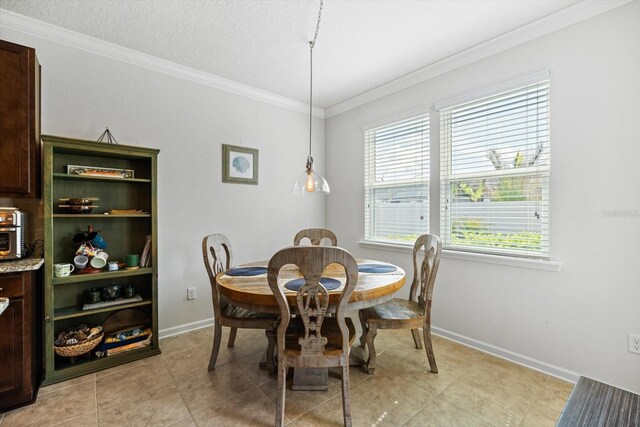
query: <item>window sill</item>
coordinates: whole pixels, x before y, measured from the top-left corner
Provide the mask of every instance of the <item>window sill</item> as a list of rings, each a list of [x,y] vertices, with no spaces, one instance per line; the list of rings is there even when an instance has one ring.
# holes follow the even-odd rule
[[[561,262],[544,260],[539,260],[484,254],[447,250],[443,250],[442,255],[443,258],[454,259],[466,261],[485,263],[515,267],[555,272],[559,271],[561,267]],[[412,253],[413,249],[412,245],[406,245],[389,243],[365,241],[359,241],[359,246],[371,249],[383,250],[408,253]]]
[[[359,246],[371,249],[385,250],[390,251],[409,253],[413,253],[413,244],[409,244],[405,245],[386,242],[362,241],[358,241]]]

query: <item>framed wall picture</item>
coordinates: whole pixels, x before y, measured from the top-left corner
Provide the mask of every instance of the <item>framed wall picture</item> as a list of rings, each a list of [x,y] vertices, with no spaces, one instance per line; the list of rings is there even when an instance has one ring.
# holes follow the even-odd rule
[[[258,185],[258,157],[259,153],[258,149],[222,144],[223,156],[223,171],[222,182],[235,183]]]

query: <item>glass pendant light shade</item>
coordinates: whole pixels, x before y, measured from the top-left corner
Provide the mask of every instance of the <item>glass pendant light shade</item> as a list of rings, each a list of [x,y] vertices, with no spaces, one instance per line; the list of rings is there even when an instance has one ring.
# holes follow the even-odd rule
[[[329,185],[324,177],[316,172],[313,167],[313,158],[311,155],[312,131],[311,133],[312,123],[313,97],[313,50],[319,30],[320,20],[320,15],[322,10],[323,4],[321,0],[314,40],[309,42],[310,52],[310,66],[309,121],[309,154],[307,158],[306,171],[302,174],[298,176],[293,185],[291,190],[294,195],[317,194],[326,194],[330,193]]]
[[[330,191],[329,185],[325,178],[313,170],[313,158],[309,155],[306,171],[297,177],[292,187],[292,193],[295,195],[303,195],[309,193],[328,194]]]

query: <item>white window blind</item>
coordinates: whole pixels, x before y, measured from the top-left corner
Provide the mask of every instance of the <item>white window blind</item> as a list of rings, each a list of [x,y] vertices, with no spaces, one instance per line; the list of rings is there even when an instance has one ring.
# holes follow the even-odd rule
[[[406,244],[412,244],[419,235],[428,232],[429,210],[429,115],[425,113],[387,125],[365,130],[365,210],[365,240]]]
[[[549,258],[549,177],[550,165],[549,110],[549,80],[440,110],[441,218],[441,236],[446,249],[536,258]]]

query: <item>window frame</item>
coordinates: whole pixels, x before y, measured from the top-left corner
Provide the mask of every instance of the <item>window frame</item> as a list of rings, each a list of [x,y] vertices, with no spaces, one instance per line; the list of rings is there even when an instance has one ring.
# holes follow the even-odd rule
[[[550,271],[560,271],[561,262],[552,261],[552,254],[551,237],[552,233],[551,208],[551,179],[552,175],[551,158],[551,93],[552,83],[549,69],[539,72],[498,84],[492,85],[432,104],[429,109],[422,109],[363,126],[363,142],[365,132],[370,129],[399,121],[410,116],[422,113],[428,116],[430,133],[429,138],[429,174],[427,181],[429,190],[427,191],[429,220],[428,229],[441,231],[443,222],[441,204],[443,178],[441,168],[442,156],[447,154],[443,152],[441,145],[441,134],[440,111],[449,107],[497,95],[502,92],[506,92],[544,81],[548,83],[549,109],[548,115],[549,129],[549,141],[547,151],[548,163],[545,167],[537,166],[537,171],[544,171],[548,180],[546,190],[548,194],[547,256],[518,255],[492,252],[492,251],[457,249],[447,248],[443,250],[443,257],[458,260],[471,261]],[[403,252],[410,251],[413,243],[409,242],[403,243],[367,239],[363,231],[363,239],[358,242],[361,247],[377,250],[389,250]],[[365,194],[363,207],[366,211],[367,194]],[[363,210],[363,220],[366,220],[366,212]]]
[[[551,148],[550,122],[551,118],[550,109],[551,88],[550,75],[546,73],[531,76],[503,85],[493,87],[440,105],[436,112],[439,119],[438,139],[440,148],[439,157],[440,170],[439,183],[439,230],[443,243],[443,248],[453,252],[465,252],[516,258],[540,260],[550,260],[550,202]],[[547,141],[545,164],[515,169],[515,168],[491,171],[452,173],[453,163],[452,158],[454,154],[452,134],[454,129],[449,125],[448,132],[444,132],[445,124],[443,114],[451,113],[451,109],[486,100],[489,105],[503,94],[524,90],[535,85],[546,85],[547,109],[546,117]],[[460,180],[508,177],[536,177],[541,178],[543,183],[541,188],[542,194],[546,194],[546,209],[543,213],[541,240],[541,247],[540,251],[473,245],[457,245],[452,242],[453,231],[452,220],[446,216],[452,213],[449,207],[444,205],[447,195],[451,194],[451,183]],[[545,199],[540,202],[545,207]]]
[[[372,206],[370,215],[367,212],[369,202],[374,201],[373,191],[377,189],[392,188],[400,188],[412,185],[426,184],[426,210],[424,215],[427,225],[425,233],[428,233],[431,227],[431,196],[430,198],[431,179],[430,172],[425,179],[415,180],[408,179],[401,181],[397,181],[387,184],[367,181],[367,174],[370,169],[368,155],[369,145],[367,133],[382,128],[391,127],[400,123],[421,117],[426,121],[426,130],[423,134],[426,139],[427,170],[431,172],[431,155],[432,151],[431,136],[431,111],[426,107],[421,107],[387,119],[368,124],[361,127],[362,135],[364,159],[364,183],[363,188],[364,192],[363,215],[363,241],[375,245],[387,245],[405,247],[413,247],[414,241],[406,241],[375,238],[374,235],[368,236],[366,231],[373,232],[375,220],[375,211]],[[421,231],[416,231],[419,235],[424,233]]]

